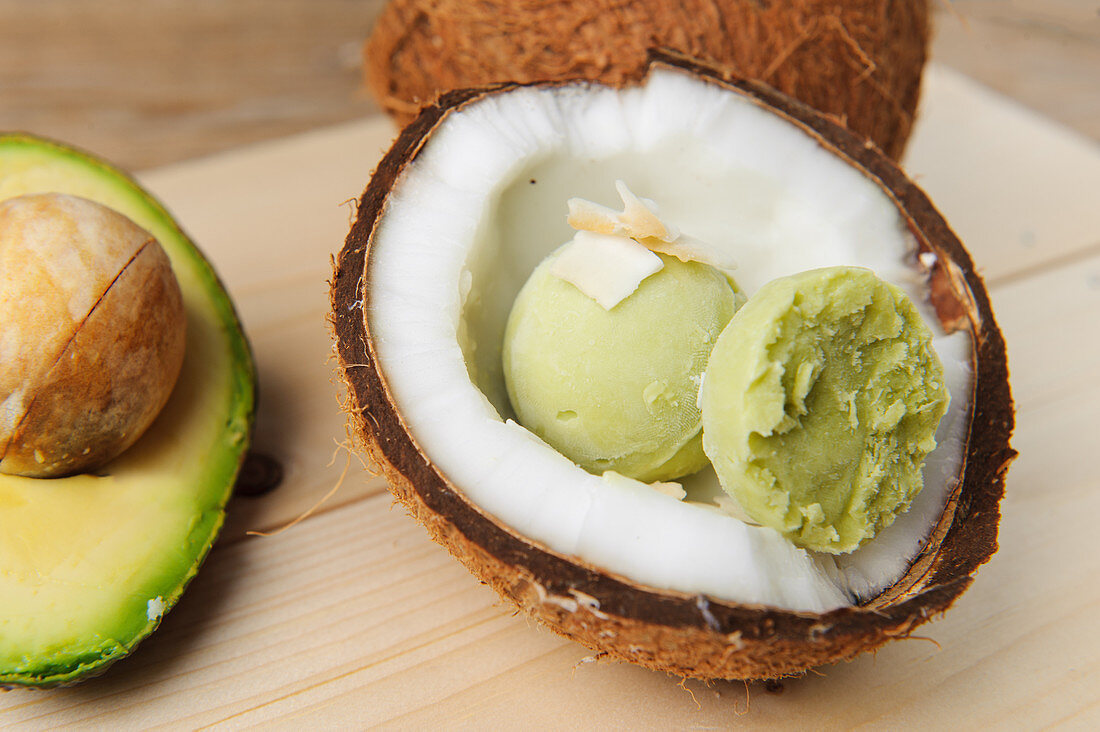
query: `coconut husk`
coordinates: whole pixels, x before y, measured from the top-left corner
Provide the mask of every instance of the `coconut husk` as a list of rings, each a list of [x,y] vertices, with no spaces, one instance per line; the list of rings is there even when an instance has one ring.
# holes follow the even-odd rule
[[[364,50],[365,81],[381,105],[403,126],[442,92],[500,82],[528,82],[586,78],[618,85],[643,75],[649,48],[668,49],[744,78],[760,80],[832,117],[873,141],[892,158],[899,159],[909,135],[916,109],[929,32],[928,0],[684,0],[391,0],[379,17]]]
[[[332,319],[340,371],[349,393],[349,429],[366,455],[384,474],[394,495],[442,546],[505,599],[555,631],[611,657],[691,678],[762,679],[798,674],[816,665],[850,658],[904,636],[947,609],[970,584],[975,572],[996,551],[999,508],[1007,468],[1015,453],[1008,444],[1014,421],[1004,343],[982,282],[963,246],[924,194],[887,157],[846,128],[762,84],[738,79],[673,56],[658,53],[655,62],[684,69],[721,85],[801,127],[824,146],[880,185],[897,203],[922,251],[937,255],[930,278],[936,312],[949,330],[967,329],[975,341],[974,391],[963,474],[924,550],[900,581],[864,605],[818,614],[754,606],[647,587],[531,541],[479,510],[418,448],[395,407],[375,359],[372,336],[363,314],[372,298],[364,274],[370,267],[371,237],[396,178],[447,115],[486,94],[503,93],[515,85],[447,93],[404,130],[378,168],[359,203],[358,216],[339,256],[332,286]]]

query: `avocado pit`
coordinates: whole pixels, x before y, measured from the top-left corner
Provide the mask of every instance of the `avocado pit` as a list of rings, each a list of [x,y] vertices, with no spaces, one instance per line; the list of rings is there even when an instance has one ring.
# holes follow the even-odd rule
[[[4,356],[0,364],[0,472],[31,477],[55,477],[97,468],[122,453],[143,434],[166,402],[182,366],[186,326],[181,293],[166,254],[154,237],[120,213],[88,199],[55,193],[21,195],[0,202],[0,318]]]

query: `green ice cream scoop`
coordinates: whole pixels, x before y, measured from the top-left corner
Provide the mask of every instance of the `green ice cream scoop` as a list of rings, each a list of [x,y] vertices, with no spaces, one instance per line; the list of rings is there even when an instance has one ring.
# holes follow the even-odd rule
[[[935,446],[935,430],[949,402],[943,369],[931,343],[932,335],[907,295],[866,269],[834,266],[771,281],[750,298],[719,338],[711,357],[701,395],[704,445],[724,488],[754,520],[779,531],[800,547],[837,554],[852,551],[894,521],[922,489],[921,463]]]
[[[609,310],[550,270],[561,249],[539,264],[517,297],[506,327],[503,351],[503,368],[509,396],[520,423],[586,470],[597,474],[609,470],[643,481],[668,480],[695,472],[708,464],[701,443],[701,416],[697,402],[700,380],[715,342],[742,300],[726,275],[707,265],[660,255],[663,267],[643,280],[635,291]]]

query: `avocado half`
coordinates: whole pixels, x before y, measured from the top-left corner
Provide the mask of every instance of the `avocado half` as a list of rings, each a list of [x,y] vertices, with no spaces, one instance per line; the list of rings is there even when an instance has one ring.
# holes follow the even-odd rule
[[[0,134],[0,200],[29,193],[61,192],[94,200],[122,213],[153,234],[168,255],[182,292],[187,321],[186,351],[180,376],[168,403],[148,431],[126,453],[94,473],[49,480],[0,475],[0,686],[53,687],[97,674],[128,653],[158,626],[165,612],[173,606],[211,548],[224,519],[224,510],[250,440],[255,398],[255,375],[251,353],[228,294],[207,261],[162,206],[126,174],[84,152],[24,134]]]
[[[774,679],[874,650],[947,610],[994,552],[1005,472],[1015,453],[1008,444],[1014,420],[1003,339],[970,255],[925,195],[871,142],[771,88],[668,54],[656,53],[645,81],[616,88],[588,83],[507,84],[446,93],[406,128],[379,165],[359,203],[357,216],[338,259],[332,286],[332,321],[342,374],[348,389],[350,430],[389,482],[391,490],[435,540],[510,603],[553,630],[609,657],[690,678]],[[692,148],[699,128],[724,135],[746,166],[767,160],[767,171],[798,170],[802,203],[815,206],[820,223],[859,209],[860,202],[879,201],[868,214],[889,213],[891,237],[909,243],[895,276],[919,284],[923,306],[944,333],[968,343],[970,381],[955,391],[963,410],[949,473],[937,483],[942,499],[920,519],[929,521],[912,554],[873,551],[864,567],[886,558],[896,569],[845,600],[790,602],[783,595],[800,564],[819,561],[793,551],[725,580],[738,556],[761,557],[772,536],[747,530],[732,517],[714,516],[651,491],[622,491],[568,463],[510,421],[505,401],[494,397],[490,377],[492,332],[468,348],[471,316],[488,309],[500,281],[522,281],[561,232],[565,196],[592,198],[589,187],[626,173],[647,183],[637,189],[663,206],[677,206],[678,190],[665,182],[675,175],[701,197],[678,197],[683,230],[708,242],[722,237],[721,216],[737,219],[769,181],[751,176],[735,198],[712,175],[726,148]],[[788,263],[803,269],[831,264],[814,258],[827,249],[815,223],[807,240],[819,244]],[[498,113],[484,149],[474,149],[465,136]],[[501,242],[525,244],[546,231],[543,252],[489,246]],[[836,200],[828,195],[851,180],[865,195]],[[872,260],[887,248],[878,236],[860,236]],[[751,248],[739,258],[738,283],[753,275]],[[790,144],[774,149],[763,142],[765,126]],[[555,204],[522,207],[541,198],[540,189],[553,189]],[[672,532],[666,515],[686,522],[691,511],[691,530]],[[687,86],[691,96],[654,96]],[[412,296],[407,285],[418,278],[427,283]],[[536,136],[550,140],[551,149],[530,144]],[[793,208],[786,223],[805,221]],[[443,225],[427,226],[429,212]]]

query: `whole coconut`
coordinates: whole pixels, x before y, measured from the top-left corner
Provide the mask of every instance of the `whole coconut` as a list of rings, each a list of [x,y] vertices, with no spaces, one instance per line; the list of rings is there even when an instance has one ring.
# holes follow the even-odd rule
[[[382,12],[364,49],[366,81],[379,102],[402,126],[443,91],[497,83],[589,78],[615,85],[643,75],[649,49],[666,48],[746,78],[762,81],[847,124],[855,132],[872,140],[892,158],[899,159],[909,135],[918,98],[929,30],[928,0],[657,0],[392,0]]]
[[[119,455],[140,437],[167,401],[182,366],[185,337],[185,316],[180,289],[166,254],[153,236],[125,216],[92,200],[51,193],[20,196],[0,202],[0,472],[35,477],[53,477],[92,469]]]

